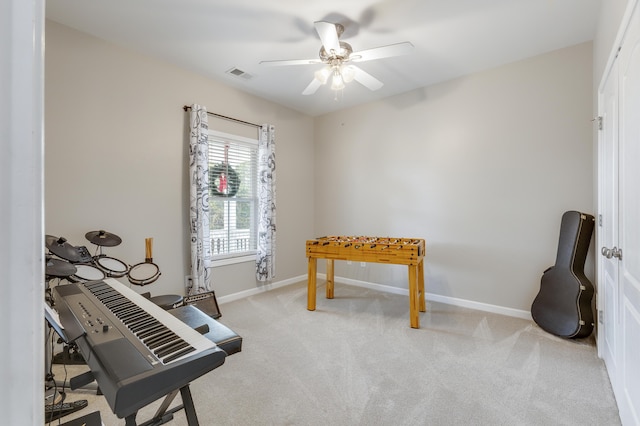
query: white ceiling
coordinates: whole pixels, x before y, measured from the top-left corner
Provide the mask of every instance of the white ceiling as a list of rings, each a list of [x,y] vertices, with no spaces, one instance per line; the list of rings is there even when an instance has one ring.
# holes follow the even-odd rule
[[[594,39],[601,0],[330,0],[316,1],[288,0],[47,0],[47,18],[92,35],[173,63],[247,92],[314,116],[368,102]],[[321,43],[312,24],[319,20],[343,23],[345,32],[341,39],[351,44],[356,51],[410,40],[415,47],[410,55],[358,63],[360,67],[383,82],[383,88],[373,92],[354,82],[349,83],[337,102],[327,84],[310,97],[301,94],[321,65],[270,67],[258,64],[263,60],[290,59],[317,59]],[[252,76],[248,79],[228,74],[231,68],[237,68]]]

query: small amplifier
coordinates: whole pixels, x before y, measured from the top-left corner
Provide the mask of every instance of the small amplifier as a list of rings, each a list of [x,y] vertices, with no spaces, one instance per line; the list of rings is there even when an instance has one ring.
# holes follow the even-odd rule
[[[184,297],[184,304],[188,305],[192,305],[199,309],[203,312],[208,315],[214,319],[217,319],[221,317],[220,311],[215,295],[215,291],[212,291]]]

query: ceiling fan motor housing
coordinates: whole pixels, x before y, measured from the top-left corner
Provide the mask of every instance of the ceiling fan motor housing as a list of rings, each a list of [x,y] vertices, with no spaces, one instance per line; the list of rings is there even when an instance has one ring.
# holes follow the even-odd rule
[[[351,45],[345,42],[340,41],[340,51],[336,52],[327,52],[324,46],[320,47],[319,56],[322,61],[326,63],[330,63],[335,60],[339,60],[341,62],[345,62],[349,60],[349,57],[353,51]]]

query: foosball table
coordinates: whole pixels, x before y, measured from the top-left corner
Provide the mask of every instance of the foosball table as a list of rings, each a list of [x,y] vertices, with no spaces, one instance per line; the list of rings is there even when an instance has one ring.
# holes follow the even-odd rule
[[[410,306],[410,327],[419,329],[419,312],[426,312],[424,284],[424,271],[425,239],[420,239],[355,236],[328,236],[306,241],[306,255],[308,259],[308,310],[312,311],[316,310],[316,290],[317,259],[326,259],[326,299],[334,299],[334,261],[338,260],[383,263],[408,265],[409,296]]]

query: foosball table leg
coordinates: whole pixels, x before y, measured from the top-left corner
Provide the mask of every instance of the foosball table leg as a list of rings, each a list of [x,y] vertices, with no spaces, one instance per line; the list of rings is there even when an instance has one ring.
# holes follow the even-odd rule
[[[326,262],[326,299],[334,299],[334,259],[327,259]]]
[[[317,258],[309,257],[308,260],[308,305],[307,309],[313,312],[316,308],[316,284],[317,262]]]
[[[419,323],[419,301],[420,297],[419,292],[418,278],[417,274],[418,269],[417,265],[408,265],[409,285],[410,313],[410,324],[411,328],[420,328]]]
[[[418,279],[419,301],[419,312],[426,312],[426,301],[424,275],[424,262],[422,259],[418,265]]]

